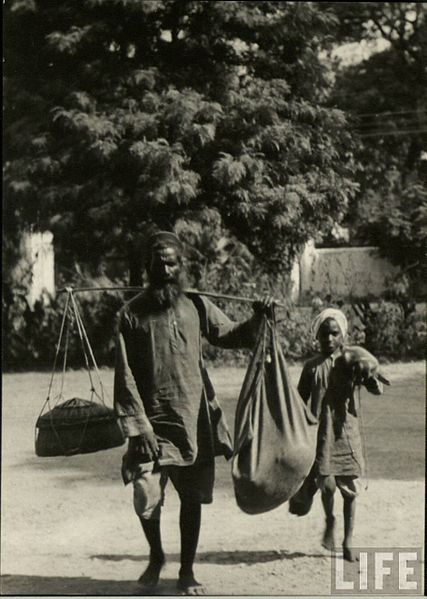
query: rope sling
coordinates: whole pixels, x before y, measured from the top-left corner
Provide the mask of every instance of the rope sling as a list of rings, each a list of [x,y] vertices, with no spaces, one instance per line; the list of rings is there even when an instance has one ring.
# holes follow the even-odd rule
[[[66,294],[65,305],[46,399],[36,422],[35,433],[35,452],[40,457],[55,456],[62,455],[66,456],[93,452],[124,444],[125,439],[114,411],[106,406],[104,398],[106,394],[99,372],[94,353],[85,328],[75,294],[80,292],[99,291],[142,292],[144,287],[134,286],[87,287],[74,288],[68,286],[58,291]],[[84,360],[84,366],[89,378],[90,388],[90,400],[75,398],[64,401],[64,391],[70,335],[73,326],[77,329]],[[257,300],[242,297],[205,292],[189,289],[184,291],[190,295],[195,293],[209,297],[241,301],[252,303]],[[61,348],[63,354],[59,392],[53,396],[53,383],[58,370]],[[95,373],[99,388],[99,393],[96,389],[92,371]]]
[[[36,423],[35,432],[35,452],[40,457],[64,455],[65,456],[93,452],[121,445],[126,441],[114,412],[105,405],[104,396],[106,395],[94,354],[82,318],[75,294],[80,292],[97,291],[141,292],[146,288],[138,286],[83,287],[76,288],[68,286],[59,290],[59,294],[66,293],[65,305],[46,399],[43,405]],[[64,401],[64,387],[71,330],[73,326],[77,329],[84,360],[84,366],[88,374],[90,386],[90,400],[75,398]],[[202,295],[208,297],[252,303],[258,300],[244,297],[186,289],[184,293]],[[53,396],[53,383],[58,370],[61,348],[63,355],[59,393]],[[96,374],[100,392],[95,387],[92,371]],[[277,301],[277,307],[285,307]]]
[[[84,453],[89,453],[122,445],[125,439],[114,411],[105,404],[106,392],[103,385],[96,360],[82,319],[79,307],[72,288],[65,288],[67,294],[48,390],[47,397],[43,405],[36,423],[35,436],[35,450],[38,457],[56,456],[61,455],[66,456]],[[90,386],[90,400],[74,398],[63,401],[70,335],[73,326],[77,331],[84,359],[84,367],[88,375]],[[61,347],[63,351],[62,366],[60,376],[59,392],[53,396],[53,383],[58,370]],[[92,373],[96,375],[98,390]]]

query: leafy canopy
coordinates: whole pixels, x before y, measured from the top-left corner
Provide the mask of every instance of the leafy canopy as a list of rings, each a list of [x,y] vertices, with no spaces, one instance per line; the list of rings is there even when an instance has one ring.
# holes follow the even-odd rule
[[[116,0],[64,0],[58,4],[45,0],[10,0],[5,7],[5,64],[6,86],[5,126],[7,210],[20,222],[53,229],[62,261],[78,258],[98,263],[106,253],[128,256],[129,264],[139,266],[134,241],[152,225],[171,228],[178,221],[196,222],[207,209],[217,211],[223,226],[233,233],[270,271],[289,271],[297,249],[320,229],[327,231],[344,216],[349,198],[354,194],[352,146],[344,112],[327,105],[332,83],[329,67],[320,59],[320,51],[330,46],[338,23],[336,16],[318,3],[251,1]]]
[[[425,253],[427,238],[427,154],[427,32],[426,5],[422,3],[400,2],[361,2],[357,3],[334,3],[329,6],[340,20],[339,39],[345,42],[359,42],[363,40],[383,40],[383,49],[359,63],[341,68],[338,72],[333,98],[342,109],[353,115],[352,124],[360,139],[355,154],[360,166],[357,172],[359,190],[349,212],[348,219],[359,240],[380,246],[387,257],[416,276],[425,274]]]

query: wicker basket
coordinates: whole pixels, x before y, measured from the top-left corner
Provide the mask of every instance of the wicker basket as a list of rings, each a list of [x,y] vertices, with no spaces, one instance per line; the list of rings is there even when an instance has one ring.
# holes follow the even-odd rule
[[[36,455],[41,457],[54,456],[65,456],[90,453],[119,446],[124,443],[125,438],[114,411],[103,404],[78,398],[72,398],[58,405],[38,418],[36,425],[36,440],[35,447]]]

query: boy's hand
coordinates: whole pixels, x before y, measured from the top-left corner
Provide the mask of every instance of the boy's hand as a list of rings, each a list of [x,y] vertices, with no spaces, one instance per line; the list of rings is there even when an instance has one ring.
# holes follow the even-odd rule
[[[353,367],[353,373],[354,381],[356,385],[360,385],[364,383],[372,374],[371,370],[371,366],[367,361],[361,360],[355,363]]]
[[[376,366],[373,367],[368,361],[362,359],[354,364],[353,371],[354,381],[356,385],[366,384],[369,379],[376,379],[381,382],[387,385],[390,385],[390,381],[378,372],[378,367]]]

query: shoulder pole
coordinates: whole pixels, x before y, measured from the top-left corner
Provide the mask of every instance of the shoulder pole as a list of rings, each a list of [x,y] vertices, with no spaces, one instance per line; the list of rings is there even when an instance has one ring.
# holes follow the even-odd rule
[[[78,288],[66,287],[57,291],[60,293],[71,291],[74,293],[93,291],[135,291],[140,292],[147,288],[146,287],[138,286],[127,286],[117,287],[111,286],[113,287],[84,287]],[[213,292],[200,291],[196,289],[184,289],[184,293],[209,297],[233,301],[237,301],[249,303],[253,303],[259,300],[242,296],[238,296]],[[275,305],[279,307],[286,308],[284,304],[279,302],[275,302]]]

